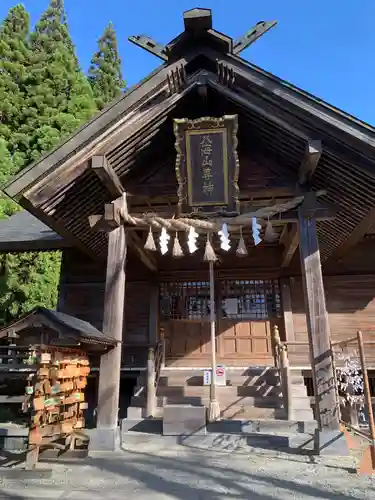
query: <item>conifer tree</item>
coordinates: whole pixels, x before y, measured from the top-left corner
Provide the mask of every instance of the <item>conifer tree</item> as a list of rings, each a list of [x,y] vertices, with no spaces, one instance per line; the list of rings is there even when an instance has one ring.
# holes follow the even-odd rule
[[[85,75],[80,70],[72,41],[69,34],[63,0],[51,0],[49,7],[42,15],[40,21],[36,24],[35,32],[31,34],[30,45],[32,55],[26,83],[27,101],[25,112],[25,125],[22,131],[31,137],[29,155],[29,161],[37,160],[41,154],[55,146],[65,137],[70,134],[93,115],[97,111],[91,87]]]
[[[39,158],[41,154],[49,150],[91,117],[96,110],[96,106],[91,87],[86,76],[80,70],[72,41],[69,34],[63,0],[51,0],[50,4],[37,24],[35,30],[28,39],[28,17],[23,8],[18,6],[10,11],[9,15],[0,28],[0,55],[5,54],[5,61],[0,68],[0,100],[5,102],[0,103],[1,122],[0,135],[0,182],[5,181],[21,167]],[[0,323],[5,323],[38,305],[54,308],[57,301],[61,256],[61,252],[28,252],[16,254],[0,254]],[[11,215],[15,205],[3,197],[0,201],[0,215]],[[20,34],[15,42],[10,35],[12,30]],[[6,78],[2,78],[4,64],[7,68]],[[26,22],[22,25],[18,18],[23,18]],[[7,100],[12,94],[14,89],[14,98]]]
[[[113,24],[109,23],[100,39],[98,41],[98,50],[94,55],[91,61],[91,65],[89,69],[89,78],[94,94],[98,108],[100,109],[120,95],[125,87],[125,83],[122,76],[121,65],[121,60],[119,56],[117,39],[115,30]]]
[[[27,137],[22,136],[19,132],[22,122],[23,109],[25,101],[24,85],[30,54],[28,46],[29,26],[30,22],[28,13],[22,5],[18,5],[11,9],[0,27],[0,137],[6,141],[7,147],[1,146],[0,159],[0,165],[3,160],[1,154],[5,154],[6,149],[11,155],[11,168],[7,167],[7,175],[14,174],[24,165],[27,147]]]

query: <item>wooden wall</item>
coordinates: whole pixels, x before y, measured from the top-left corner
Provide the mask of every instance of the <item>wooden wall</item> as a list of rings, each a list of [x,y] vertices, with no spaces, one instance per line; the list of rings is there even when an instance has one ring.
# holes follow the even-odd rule
[[[375,240],[364,240],[341,261],[324,270],[324,280],[331,332],[333,341],[349,338],[355,335],[358,329],[362,329],[367,337],[375,339]],[[63,253],[63,261],[59,308],[60,310],[88,321],[101,330],[102,325],[105,281],[105,263],[95,262],[76,249],[66,249]],[[145,344],[149,341],[150,305],[153,291],[157,285],[155,277],[151,277],[136,257],[130,254],[127,265],[124,343]],[[300,271],[296,270],[293,274],[283,278],[282,283],[285,324],[289,340],[308,342],[303,292]],[[246,277],[261,276],[266,279],[271,274],[277,278],[277,271],[281,275],[280,269],[275,269],[281,247],[254,250],[248,258],[235,261],[242,267],[236,271],[232,266],[220,265],[217,270],[218,275],[229,275],[237,272]],[[178,260],[173,260],[173,265],[162,267],[157,279],[173,278],[185,274],[191,279],[195,278],[191,274],[195,264],[191,258],[192,265],[178,268]],[[292,365],[309,367],[308,351],[305,346],[289,348]],[[375,346],[366,348],[367,355],[371,368],[375,369]],[[203,275],[201,268],[200,275],[206,277],[207,272]],[[191,261],[187,256],[185,261]],[[285,294],[285,282],[287,290]]]
[[[367,340],[375,340],[375,273],[371,275],[355,275],[325,276],[324,281],[327,307],[332,338],[333,342],[350,338],[356,335],[357,330],[362,330]],[[292,311],[292,325],[295,342],[307,342],[308,338],[302,284],[301,278],[290,278],[291,307]],[[309,359],[305,347],[290,347],[290,358],[293,365],[304,366],[309,366]],[[375,369],[375,346],[367,346],[366,351],[368,363]]]
[[[68,249],[63,251],[63,261],[60,288],[60,298],[58,307],[61,311],[89,322],[100,330],[102,326],[105,283],[105,262],[101,263],[91,259],[77,249]],[[149,327],[149,314],[152,284],[148,279],[142,281],[142,266],[137,267],[137,263],[131,257],[127,266],[130,270],[126,285],[125,321],[123,343],[148,343]]]

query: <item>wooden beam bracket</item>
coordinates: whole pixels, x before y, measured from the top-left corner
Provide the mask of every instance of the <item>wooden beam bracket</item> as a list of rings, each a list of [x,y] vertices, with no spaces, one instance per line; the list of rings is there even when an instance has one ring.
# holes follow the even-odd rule
[[[113,198],[116,198],[122,195],[125,191],[119,178],[114,170],[111,166],[108,161],[104,155],[93,156],[91,160],[91,168],[99,178]]]
[[[305,155],[299,170],[299,184],[304,185],[311,181],[312,178],[316,169],[322,153],[322,142],[319,140],[309,140],[306,147]]]
[[[283,238],[285,242],[285,248],[282,256],[281,263],[281,268],[287,268],[289,265],[298,247],[299,243],[299,239],[298,224],[293,224],[292,228],[288,232]]]

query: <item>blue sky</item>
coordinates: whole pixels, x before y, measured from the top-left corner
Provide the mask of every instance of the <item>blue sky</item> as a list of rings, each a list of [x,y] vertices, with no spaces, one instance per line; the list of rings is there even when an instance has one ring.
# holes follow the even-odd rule
[[[122,0],[65,0],[71,32],[82,67],[87,69],[92,54],[96,47],[96,42],[107,22],[112,21],[116,26],[125,79],[130,86],[145,76],[160,63],[158,59],[126,41],[129,35],[146,34],[163,43],[167,43],[183,30],[182,12],[193,7],[212,7],[214,28],[235,38],[239,37],[260,20],[278,20],[278,26],[241,54],[244,58],[339,107],[363,120],[375,125],[375,31],[372,24],[375,18],[375,0],[316,0],[308,2],[293,0],[220,0],[199,2],[187,0],[141,0],[129,2]],[[30,13],[33,25],[48,4],[48,0],[24,0],[24,4]],[[0,19],[4,18],[9,8],[16,4],[17,0],[0,0]]]

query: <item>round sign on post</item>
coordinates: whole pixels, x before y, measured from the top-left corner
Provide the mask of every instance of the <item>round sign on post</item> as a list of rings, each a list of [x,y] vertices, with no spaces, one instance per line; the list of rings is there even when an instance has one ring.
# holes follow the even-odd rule
[[[215,373],[216,385],[221,386],[226,386],[226,371],[224,366],[222,365],[217,365],[216,368]]]

